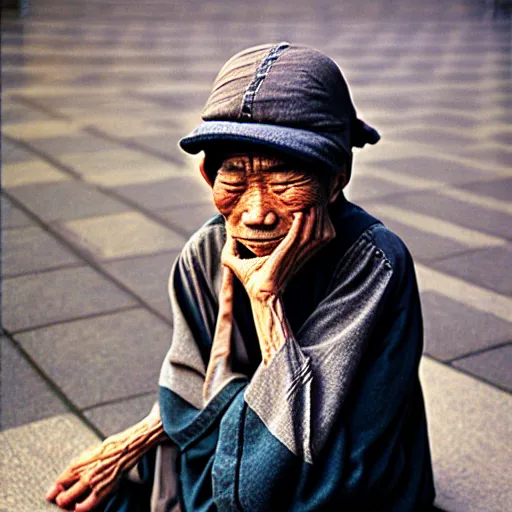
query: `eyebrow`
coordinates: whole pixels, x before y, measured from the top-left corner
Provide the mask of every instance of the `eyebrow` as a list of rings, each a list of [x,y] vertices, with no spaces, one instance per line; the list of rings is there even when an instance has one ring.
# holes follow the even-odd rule
[[[302,170],[295,165],[291,163],[276,161],[275,163],[271,163],[267,166],[262,167],[260,172],[290,172]],[[229,161],[222,164],[221,169],[228,171],[246,171],[246,162]]]
[[[293,166],[280,162],[278,163],[272,164],[262,169],[263,172],[273,172],[286,171],[290,171],[294,170]]]

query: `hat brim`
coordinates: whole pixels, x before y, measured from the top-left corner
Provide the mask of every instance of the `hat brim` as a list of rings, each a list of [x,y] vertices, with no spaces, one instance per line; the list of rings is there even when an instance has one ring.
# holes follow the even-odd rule
[[[196,154],[201,151],[215,149],[215,143],[233,143],[233,150],[236,151],[236,144],[251,145],[276,151],[312,164],[320,164],[324,167],[334,172],[339,171],[334,167],[342,165],[342,156],[350,153],[340,145],[339,138],[332,134],[315,132],[282,126],[257,123],[246,123],[226,121],[205,121],[199,125],[188,135],[179,141],[180,147],[189,154]]]

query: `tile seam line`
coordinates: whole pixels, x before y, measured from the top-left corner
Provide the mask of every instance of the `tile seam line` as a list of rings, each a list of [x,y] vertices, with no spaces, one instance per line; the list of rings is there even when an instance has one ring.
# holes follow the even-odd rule
[[[157,158],[165,163],[171,163],[177,165],[183,165],[183,162],[176,158],[144,146],[128,138],[118,137],[110,135],[94,125],[86,125],[81,130],[99,139],[117,143],[127,149],[135,150]]]
[[[419,195],[427,193],[438,192],[436,188],[432,187],[427,187],[423,188],[417,188],[415,189],[411,188],[398,192],[394,192],[377,196],[359,199],[358,201],[362,203],[363,202],[369,207],[373,205],[377,205],[380,203],[398,198],[404,195]],[[499,177],[495,180],[490,180],[463,182],[455,184],[454,188],[459,188],[460,185],[468,185],[480,183],[487,183],[495,181],[503,181]],[[358,177],[374,177],[367,174],[361,173]],[[491,200],[493,200],[492,196],[485,196]],[[350,197],[346,197],[350,201]],[[469,205],[471,203],[463,203]],[[486,207],[479,207],[484,209]],[[441,186],[446,184],[440,184]]]
[[[456,258],[477,251],[487,249],[490,247],[481,247],[473,248],[467,247],[467,248],[447,255],[436,257],[428,258],[424,258],[420,255],[415,255],[414,260],[423,265],[433,267],[433,264],[444,261],[445,259]],[[505,246],[496,246],[499,247],[507,247]],[[443,238],[440,234],[439,238]],[[399,220],[394,222],[400,222]],[[423,233],[423,231],[417,230]],[[426,235],[430,237],[432,235]],[[416,229],[415,227],[411,229]],[[405,242],[407,246],[407,242],[405,241]],[[386,223],[383,224],[386,225]]]
[[[44,230],[54,237],[66,247],[75,255],[103,277],[129,295],[135,302],[148,310],[162,320],[168,325],[171,325],[169,319],[148,303],[114,276],[108,272],[100,265],[92,259],[86,258],[83,253],[51,226],[46,224],[28,209],[19,201],[4,190],[3,193],[13,204],[24,212]]]
[[[38,375],[50,388],[65,407],[72,413],[87,427],[98,436],[102,439],[106,438],[105,434],[92,423],[80,410],[73,402],[39,365],[17,340],[16,341],[8,331],[3,331],[6,337],[17,351]]]
[[[512,340],[503,342],[499,342],[491,346],[479,349],[466,353],[457,356],[446,360],[445,361],[446,364],[452,365],[452,363],[461,361],[462,360],[467,359],[471,357],[477,356],[503,348],[510,346],[512,346]]]
[[[109,188],[96,185],[95,187],[101,192],[112,199],[119,201],[142,214],[157,223],[161,226],[174,232],[184,238],[183,245],[192,236],[186,231],[176,224],[161,217],[151,210],[150,210],[138,203],[122,195],[122,193]],[[132,186],[131,184],[126,186]]]
[[[2,268],[2,279],[13,279],[26,276],[33,275],[38,275],[53,271],[66,270],[85,266],[83,262],[75,262],[54,267],[39,269],[28,271],[24,271],[20,273],[5,273]],[[2,267],[5,267],[5,263],[3,263]],[[19,229],[26,229],[24,228],[16,228]]]
[[[29,143],[24,140],[13,137],[9,135],[3,134],[3,136],[6,140],[23,149],[33,154],[39,158],[77,181],[83,181],[82,176],[71,168],[63,164],[59,161],[48,155],[44,152],[34,147]],[[5,193],[5,186],[3,189]]]
[[[461,374],[471,379],[487,385],[491,387],[504,393],[510,397],[512,397],[512,391],[504,387],[493,382],[491,382],[482,377],[469,372],[462,368],[454,366],[438,359],[428,354],[423,353],[422,357],[428,359],[437,363],[459,374]]]
[[[184,164],[179,159],[151,149],[124,138],[111,136],[92,125],[88,124],[83,124],[77,133],[86,133],[98,139],[115,143],[120,146],[119,150],[134,150],[145,155],[153,157],[168,164],[170,163],[178,166]],[[3,134],[6,140],[19,145],[38,156],[49,163],[58,168],[84,182],[81,174],[70,167],[63,164],[57,159],[43,151],[39,150],[30,143],[30,138],[28,141],[20,137],[20,138],[11,135]],[[53,120],[60,121],[74,122],[75,119],[68,117]]]
[[[80,410],[83,412],[88,412],[94,409],[102,407],[111,405],[115,405],[132,399],[141,398],[148,396],[154,396],[157,401],[158,397],[158,388],[153,391],[148,391],[134,394],[124,397],[109,400],[85,407]]]
[[[414,266],[419,285],[420,293],[431,291],[435,292],[454,301],[462,304],[469,308],[489,314],[491,314],[509,323],[512,321],[512,298],[504,294],[471,282],[459,277],[437,269],[431,266],[417,261]],[[462,299],[459,293],[451,293],[440,288],[438,282],[431,285],[425,280],[428,278],[443,281],[444,286],[453,287],[459,292],[466,294],[471,293],[476,294],[476,301],[470,300],[466,298]],[[489,309],[489,301],[494,309]],[[484,301],[484,305],[480,304]]]
[[[74,316],[74,317],[56,321],[49,322],[19,329],[8,329],[3,327],[4,331],[9,333],[13,336],[43,329],[45,329],[63,324],[67,324],[84,320],[100,318],[106,316],[113,315],[138,309],[143,310],[142,306],[132,305],[133,306],[128,306],[111,310],[105,310],[100,312],[84,315]]]
[[[416,257],[415,256],[415,260],[417,260],[421,263],[423,262],[425,266],[429,266],[429,263],[441,263],[452,258],[457,258],[468,254],[475,253],[482,251],[486,251],[493,248],[500,249],[507,249],[511,247],[508,243],[503,245],[490,246],[470,247],[469,246],[466,250],[462,250],[458,252],[448,255],[432,258],[427,260]],[[467,282],[476,286],[484,287],[477,283],[464,279]],[[504,295],[502,292],[496,291],[489,288],[485,288],[488,290],[495,293],[499,294]],[[431,268],[440,272],[444,272],[444,270],[439,270],[431,265]],[[512,243],[512,239],[505,238],[505,240],[510,243]],[[459,276],[453,275],[454,278]],[[442,237],[442,235],[438,235],[438,236]]]
[[[497,172],[493,175],[483,175],[480,179],[476,179],[469,181],[453,182],[432,180],[428,178],[421,178],[424,182],[427,181],[430,183],[424,183],[424,186],[413,188],[403,183],[401,185],[408,188],[413,193],[423,193],[426,191],[434,191],[438,193],[445,194],[444,187],[450,190],[465,192],[476,195],[480,195],[489,200],[498,199],[492,196],[473,192],[463,187],[470,185],[491,184],[512,178],[510,172],[501,174]],[[414,177],[405,173],[384,167],[379,167],[379,161],[368,161],[363,164],[364,171],[359,173],[362,176],[378,178],[391,183],[400,184],[391,177],[393,175],[403,175],[404,179],[414,179]],[[421,155],[417,156],[422,159],[427,158]],[[477,167],[473,167],[475,171],[479,171]],[[452,162],[456,164],[461,162]]]
[[[18,144],[36,155],[51,165],[69,174],[74,180],[92,188],[111,198],[115,199],[131,209],[135,210],[156,222],[163,227],[171,230],[187,239],[190,237],[190,234],[177,225],[162,218],[133,200],[127,198],[120,193],[107,187],[85,180],[83,176],[71,169],[50,157],[43,152],[34,148],[24,141],[4,135],[7,140]],[[3,191],[12,201],[12,196],[4,186]],[[56,183],[65,183],[65,180],[60,182],[46,182],[47,184]],[[28,208],[24,207],[24,211],[29,211],[32,213]],[[50,224],[59,221],[58,219],[54,221],[50,221]],[[133,184],[128,186],[138,186]],[[17,204],[22,204],[19,200]],[[38,218],[34,213],[34,217]]]
[[[9,95],[9,99],[22,105],[50,116],[56,120],[70,121],[72,123],[73,119],[59,112],[41,105],[35,100],[25,97],[23,94],[13,93]]]
[[[469,228],[453,220],[448,220],[419,212],[411,208],[404,208],[395,206],[391,204],[377,202],[373,205],[378,217],[380,209],[382,215],[427,234],[433,234],[471,248],[478,249],[493,247],[506,247],[512,240],[501,235],[491,234],[481,229]],[[437,223],[436,229],[432,229],[433,223]],[[474,239],[479,239],[478,244],[474,243]]]

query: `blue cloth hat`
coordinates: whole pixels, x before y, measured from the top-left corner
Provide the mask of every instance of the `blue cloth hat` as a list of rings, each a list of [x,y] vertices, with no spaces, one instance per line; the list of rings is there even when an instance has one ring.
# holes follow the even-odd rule
[[[204,150],[207,156],[221,147],[236,150],[240,146],[261,147],[281,153],[332,172],[340,171],[344,164],[351,162],[352,147],[363,147],[366,143],[375,144],[380,138],[378,132],[357,117],[347,84],[338,65],[331,59],[319,51],[308,47],[286,43],[274,45],[265,45],[249,48],[233,56],[223,67],[214,82],[212,91],[202,112],[203,122],[179,142],[182,149],[191,154],[196,154]]]

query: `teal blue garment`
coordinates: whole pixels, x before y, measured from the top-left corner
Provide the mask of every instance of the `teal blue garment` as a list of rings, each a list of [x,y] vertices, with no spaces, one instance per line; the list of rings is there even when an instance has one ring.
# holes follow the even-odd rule
[[[220,282],[220,254],[225,238],[223,221],[219,216],[199,231],[185,248],[174,269],[170,284],[174,323],[172,347],[163,364],[160,381],[160,407],[165,430],[180,451],[176,474],[182,511],[290,511],[349,510],[412,511],[429,509],[435,497],[424,406],[417,372],[422,350],[422,327],[421,310],[412,259],[400,239],[362,209],[344,200],[330,213],[337,232],[337,237],[300,270],[288,287],[284,296],[285,311],[295,336],[280,351],[268,367],[263,369],[249,302],[239,282],[235,288],[235,321],[233,373],[221,391],[203,408],[201,396],[218,306],[217,299]]]

